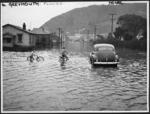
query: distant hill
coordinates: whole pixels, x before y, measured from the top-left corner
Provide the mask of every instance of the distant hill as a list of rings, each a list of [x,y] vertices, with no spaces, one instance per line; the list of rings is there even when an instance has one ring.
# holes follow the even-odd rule
[[[108,14],[113,13],[115,13],[114,19],[117,19],[115,20],[114,21],[114,29],[115,31],[116,22],[118,17],[125,14],[134,14],[139,15],[145,18],[147,13],[146,10],[146,3],[136,3],[132,4],[114,5],[94,5],[86,7],[81,8],[77,8],[70,11],[62,14],[53,18],[48,21],[43,25],[39,28],[42,28],[43,27],[52,32],[58,32],[58,27],[64,28],[62,29],[66,32],[68,32],[74,34],[74,33],[78,33],[78,32],[87,34],[87,31],[88,29],[91,34],[94,34],[94,25],[97,25],[97,28],[96,33],[98,34],[102,34],[109,33],[111,30],[111,15]]]

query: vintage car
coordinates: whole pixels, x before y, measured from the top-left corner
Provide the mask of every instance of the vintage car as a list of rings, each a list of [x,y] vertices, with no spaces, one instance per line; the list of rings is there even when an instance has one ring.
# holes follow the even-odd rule
[[[116,67],[119,62],[119,58],[115,51],[115,47],[111,44],[95,44],[93,48],[94,48],[92,53],[90,53],[89,58],[90,62],[92,66],[98,65],[109,66],[114,66]]]

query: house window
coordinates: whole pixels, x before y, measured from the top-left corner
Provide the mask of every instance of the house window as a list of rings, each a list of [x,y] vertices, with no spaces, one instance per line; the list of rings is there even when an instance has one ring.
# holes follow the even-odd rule
[[[3,43],[7,43],[7,39],[3,39]]]
[[[12,43],[12,38],[4,38],[3,41],[3,43]]]
[[[30,36],[29,42],[31,45],[32,36]]]
[[[36,37],[34,35],[34,41],[36,44]]]
[[[32,43],[34,43],[34,35],[32,38]]]
[[[12,43],[12,38],[8,38],[7,41],[7,43]]]
[[[22,34],[17,34],[18,36],[18,42],[21,43],[22,43]]]

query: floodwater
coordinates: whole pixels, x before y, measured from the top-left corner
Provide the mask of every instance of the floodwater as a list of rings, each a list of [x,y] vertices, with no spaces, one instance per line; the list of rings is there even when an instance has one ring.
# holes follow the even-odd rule
[[[75,43],[70,44],[69,49],[69,60],[65,66],[61,68],[58,61],[59,55],[59,50],[55,49],[52,50],[36,51],[36,55],[37,54],[44,57],[45,61],[41,61],[39,62],[35,61],[31,63],[25,59],[31,54],[28,52],[13,52],[3,51],[3,75],[2,77],[3,81],[3,110],[6,111],[147,111],[147,61],[146,52],[135,51],[126,49],[117,49],[117,52],[120,58],[120,62],[117,68],[106,67],[100,67],[92,68],[90,64],[89,64],[87,48],[83,49],[79,48],[83,45],[75,46],[74,47]]]

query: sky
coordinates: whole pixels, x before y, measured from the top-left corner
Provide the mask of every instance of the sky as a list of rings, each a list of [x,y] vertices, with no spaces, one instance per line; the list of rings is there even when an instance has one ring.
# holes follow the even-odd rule
[[[4,25],[9,23],[14,25],[19,26],[21,27],[24,22],[26,23],[26,28],[29,29],[38,28],[48,21],[52,18],[56,16],[69,11],[76,8],[86,7],[90,5],[99,5],[103,4],[107,5],[109,3],[107,2],[40,2],[39,4],[41,5],[37,6],[39,5],[35,5],[29,6],[31,5],[26,6],[22,5],[20,7],[17,3],[17,6],[12,6],[11,8],[10,4],[12,5],[13,3],[2,3],[6,6],[5,7],[1,5],[1,24]]]
[[[22,27],[22,26],[25,21],[26,25],[26,28],[29,29],[38,28],[40,27],[52,18],[56,16],[60,15],[76,8],[86,7],[92,5],[100,5],[105,4],[103,5],[108,5],[109,3],[108,1],[104,2],[99,1],[97,2],[87,1],[89,2],[41,2],[40,1],[39,6],[34,4],[35,5],[29,6],[31,5],[26,6],[22,5],[23,6],[20,6],[17,4],[17,6],[12,6],[11,8],[10,4],[14,4],[15,2],[6,3],[2,3],[6,6],[4,7],[1,2],[1,25],[10,24],[11,24]],[[133,1],[127,1],[131,3]],[[34,3],[32,2],[28,2],[29,3]],[[124,3],[124,1],[121,2]],[[28,3],[26,2],[24,2],[24,3]],[[135,0],[134,3],[136,2]]]

